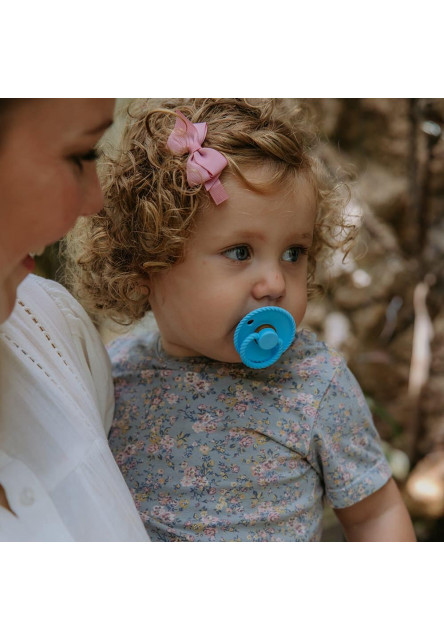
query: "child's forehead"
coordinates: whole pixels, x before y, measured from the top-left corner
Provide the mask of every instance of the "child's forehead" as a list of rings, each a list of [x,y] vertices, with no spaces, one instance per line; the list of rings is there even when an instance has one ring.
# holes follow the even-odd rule
[[[243,172],[244,177],[252,184],[252,188],[237,176],[227,173],[224,179],[224,185],[229,197],[227,201],[220,206],[212,205],[212,210],[235,211],[236,216],[254,216],[256,211],[265,207],[291,216],[303,207],[316,207],[316,196],[314,186],[308,175],[301,173],[295,173],[278,182],[270,182],[271,171],[258,168]]]
[[[303,239],[308,239],[312,237],[316,211],[316,199],[312,184],[306,176],[296,174],[293,179],[287,179],[279,185],[274,185],[262,193],[251,189],[237,176],[227,174],[224,180],[224,186],[229,196],[225,202],[218,206],[210,204],[203,210],[197,227],[211,236],[232,231],[242,231],[244,236],[259,237],[270,233],[270,227],[285,228],[291,233],[296,233]],[[253,180],[253,175],[258,176],[259,172],[250,171],[246,176],[248,180]]]

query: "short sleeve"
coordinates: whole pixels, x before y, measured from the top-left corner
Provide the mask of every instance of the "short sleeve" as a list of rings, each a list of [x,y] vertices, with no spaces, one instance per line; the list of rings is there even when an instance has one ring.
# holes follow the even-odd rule
[[[391,471],[382,450],[379,436],[374,425],[371,414],[361,389],[354,376],[341,358],[341,363],[337,368],[329,385],[321,401],[314,426],[310,450],[310,461],[323,479],[327,503],[334,508],[345,508],[359,502],[384,486],[391,476]]]

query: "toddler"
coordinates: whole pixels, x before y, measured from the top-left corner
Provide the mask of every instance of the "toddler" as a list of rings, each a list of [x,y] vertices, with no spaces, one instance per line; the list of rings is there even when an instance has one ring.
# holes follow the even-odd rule
[[[247,313],[272,305],[290,313],[298,328],[306,312],[307,296],[315,290],[315,268],[324,248],[344,247],[354,233],[343,217],[344,200],[336,184],[331,186],[311,151],[315,139],[301,111],[289,109],[284,101],[227,99],[140,101],[124,136],[121,154],[105,166],[105,209],[97,216],[82,220],[68,243],[76,293],[91,312],[129,324],[152,309],[159,331],[119,338],[109,347],[116,389],[116,414],[108,441],[153,541],[319,541],[321,534],[324,499],[334,508],[348,540],[415,540],[412,525],[386,462],[363,393],[341,357],[307,330],[298,330],[292,344],[273,365],[257,369],[244,365],[232,340],[237,326]]]

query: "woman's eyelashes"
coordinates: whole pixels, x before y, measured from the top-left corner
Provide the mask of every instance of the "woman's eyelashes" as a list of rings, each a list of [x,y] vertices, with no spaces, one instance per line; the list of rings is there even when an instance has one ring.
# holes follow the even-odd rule
[[[253,253],[248,245],[238,245],[221,252],[224,256],[231,260],[241,262],[248,260],[252,257]],[[300,246],[292,246],[285,250],[280,259],[285,262],[296,263],[301,255],[306,255],[308,252],[308,248]]]
[[[94,162],[101,156],[96,148],[91,148],[87,153],[81,154],[71,155],[71,159],[78,168],[82,170],[84,163]]]

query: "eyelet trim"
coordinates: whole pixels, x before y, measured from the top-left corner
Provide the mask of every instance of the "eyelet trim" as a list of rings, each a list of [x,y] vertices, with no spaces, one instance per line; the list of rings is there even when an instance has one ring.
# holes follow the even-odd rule
[[[55,380],[45,369],[42,365],[18,344],[9,336],[5,332],[1,335],[22,354],[40,369],[56,386],[60,386]]]
[[[86,388],[65,358],[60,349],[56,344],[48,332],[30,308],[20,299],[18,299],[17,303],[30,318],[44,336],[65,367],[69,370],[71,374],[81,386],[84,390]],[[59,388],[63,389],[59,382],[55,380],[51,374],[40,363],[9,336],[5,333],[2,333],[3,337],[35,365]]]

